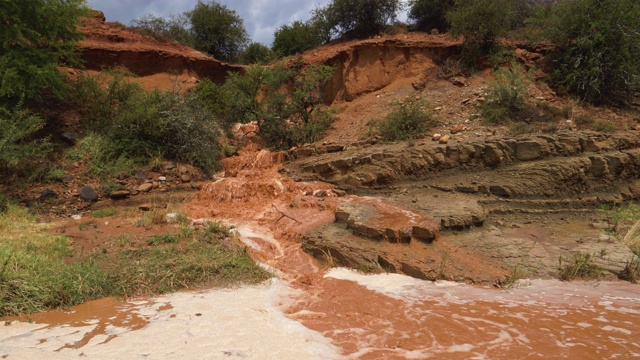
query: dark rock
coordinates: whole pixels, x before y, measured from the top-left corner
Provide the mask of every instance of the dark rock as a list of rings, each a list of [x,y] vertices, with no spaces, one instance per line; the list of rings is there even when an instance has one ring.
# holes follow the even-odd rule
[[[487,144],[482,151],[482,155],[484,163],[488,166],[494,166],[499,165],[502,161],[504,156],[502,151],[498,149],[496,145],[492,144]]]
[[[72,176],[68,175],[64,177],[63,177],[61,181],[64,183],[62,184],[69,185],[72,181],[73,183],[74,178]]]
[[[61,134],[60,137],[63,141],[70,145],[75,145],[77,142],[77,136],[74,134],[70,132],[65,132]]]
[[[84,186],[80,188],[78,192],[78,196],[83,200],[89,202],[97,201],[98,200],[98,196],[94,189],[92,187],[88,186]]]
[[[58,194],[54,191],[50,189],[45,189],[41,194],[38,199],[40,200],[38,201],[45,201],[49,199],[57,198],[58,196]]]

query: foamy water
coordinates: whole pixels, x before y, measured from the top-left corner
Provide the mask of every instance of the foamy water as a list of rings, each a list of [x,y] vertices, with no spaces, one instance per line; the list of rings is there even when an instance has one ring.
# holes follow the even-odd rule
[[[231,290],[214,290],[194,293],[190,292],[177,293],[144,301],[121,304],[121,311],[130,312],[131,316],[142,317],[150,322],[138,331],[127,327],[107,326],[103,333],[96,334],[84,346],[73,346],[98,326],[89,314],[85,326],[63,324],[54,326],[16,322],[2,328],[0,332],[0,355],[12,359],[66,359],[79,357],[93,359],[227,359],[232,358],[255,359],[329,359],[338,358],[338,352],[328,339],[296,322],[285,317],[279,308],[280,298],[291,290],[276,279],[267,285],[247,287]]]

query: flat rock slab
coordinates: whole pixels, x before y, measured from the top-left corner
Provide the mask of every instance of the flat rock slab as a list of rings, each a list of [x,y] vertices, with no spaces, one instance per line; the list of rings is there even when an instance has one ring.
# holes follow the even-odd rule
[[[335,218],[337,223],[345,223],[354,235],[360,236],[375,240],[385,240],[392,243],[408,243],[413,239],[425,242],[431,242],[438,238],[440,230],[439,224],[424,213],[394,206],[373,198],[353,198],[336,209]]]

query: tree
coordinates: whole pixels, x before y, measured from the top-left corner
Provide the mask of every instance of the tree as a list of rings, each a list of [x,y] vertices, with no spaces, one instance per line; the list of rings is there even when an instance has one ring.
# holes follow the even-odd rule
[[[524,0],[456,0],[453,9],[446,15],[451,27],[451,33],[457,36],[462,35],[464,39],[463,46],[463,56],[469,66],[473,66],[483,56],[489,54],[497,48],[497,39],[522,24],[522,7],[527,6]]]
[[[556,47],[550,57],[551,79],[555,85],[579,96],[586,101],[594,103],[606,102],[623,103],[629,101],[640,88],[640,13],[640,3],[635,0],[571,0],[555,4],[550,11],[539,15],[533,23],[541,29],[543,34]]]
[[[454,6],[454,0],[409,0],[409,6],[410,8],[408,18],[415,23],[418,30],[424,31],[428,31],[435,29],[441,32],[446,32],[450,28],[446,16],[447,12]]]
[[[271,67],[255,65],[246,68],[244,73],[230,73],[225,85],[217,85],[209,81],[201,81],[197,87],[197,93],[201,102],[229,128],[232,123],[257,121],[258,133],[266,146],[275,149],[287,149],[294,146],[319,140],[322,133],[328,129],[332,120],[332,115],[323,104],[324,87],[333,75],[334,68],[326,66],[310,66],[303,70],[275,66]]]
[[[289,25],[283,25],[275,31],[274,35],[273,50],[275,52],[280,56],[288,56],[303,52],[316,47],[322,43],[321,35],[318,29],[314,26],[312,22],[307,22],[295,21]]]
[[[243,64],[264,64],[268,63],[275,58],[274,52],[266,46],[262,44],[257,42],[253,42],[243,51],[240,57]]]
[[[199,0],[196,6],[192,11],[186,13],[191,23],[191,31],[196,49],[207,53],[222,61],[236,61],[242,50],[247,46],[249,39],[246,29],[244,28],[243,21],[236,11],[229,9],[224,5],[214,1],[210,3],[204,3]]]
[[[76,64],[79,60],[76,51],[75,42],[81,38],[81,34],[78,30],[79,16],[86,14],[87,10],[83,0],[44,0],[12,1],[2,0],[0,5],[0,105],[11,109],[23,100],[27,101],[39,99],[47,91],[61,97],[64,93],[65,86],[64,77],[57,68],[60,64]]]
[[[168,19],[156,16],[152,14],[147,14],[139,18],[131,21],[130,26],[138,28],[142,30],[143,34],[150,36],[163,41],[174,41],[187,46],[194,47],[193,39],[189,30],[189,19],[185,14],[173,15]]]
[[[336,30],[338,34],[349,37],[360,38],[376,35],[380,33],[389,23],[395,21],[398,11],[402,9],[402,2],[399,0],[334,0],[324,8],[316,10],[314,18],[323,22],[326,27]]]

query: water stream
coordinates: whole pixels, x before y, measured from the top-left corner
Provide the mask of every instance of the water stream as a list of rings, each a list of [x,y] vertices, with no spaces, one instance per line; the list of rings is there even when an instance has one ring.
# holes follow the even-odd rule
[[[32,322],[14,321],[0,330],[0,357],[12,359],[65,359],[79,357],[94,359],[226,359],[230,358],[273,359],[411,359],[437,358],[460,359],[568,358],[592,359],[640,357],[640,342],[636,326],[640,323],[640,287],[624,282],[565,283],[553,280],[521,280],[513,289],[505,290],[447,282],[424,281],[396,274],[366,275],[345,269],[324,269],[296,245],[280,242],[262,228],[245,226],[240,229],[242,239],[278,276],[263,285],[234,289],[176,293],[149,299],[140,299],[123,302],[105,299],[82,305],[66,312],[48,312],[29,316]]]

